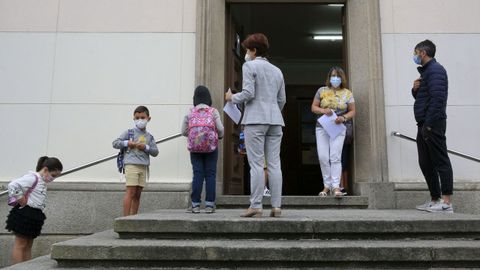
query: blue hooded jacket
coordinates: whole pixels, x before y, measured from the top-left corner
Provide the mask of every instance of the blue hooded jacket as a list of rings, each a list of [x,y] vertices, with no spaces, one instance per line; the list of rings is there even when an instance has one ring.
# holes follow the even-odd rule
[[[412,94],[415,99],[414,106],[414,113],[417,124],[424,124],[427,126],[432,126],[432,124],[438,120],[446,119],[446,109],[448,94],[448,79],[446,71],[442,65],[437,62],[435,58],[433,58],[423,66],[417,68],[421,76],[420,88],[416,91],[412,90]]]

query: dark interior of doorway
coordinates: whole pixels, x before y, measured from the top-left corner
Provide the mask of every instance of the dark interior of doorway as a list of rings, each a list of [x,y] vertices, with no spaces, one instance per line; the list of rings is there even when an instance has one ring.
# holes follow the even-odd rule
[[[323,187],[321,173],[318,162],[315,139],[315,117],[310,110],[311,103],[318,88],[325,84],[327,71],[333,66],[345,67],[345,40],[315,40],[313,36],[344,36],[344,5],[335,5],[308,3],[295,4],[287,3],[238,3],[227,4],[226,29],[226,85],[236,91],[241,91],[241,66],[243,62],[244,52],[240,45],[249,33],[263,32],[269,39],[270,45],[269,60],[283,71],[286,85],[287,103],[284,109],[285,126],[281,152],[283,178],[283,195],[316,195]],[[249,176],[247,158],[237,151],[239,141],[238,136],[241,127],[226,118],[225,123],[226,128],[224,162],[224,194],[249,194]]]

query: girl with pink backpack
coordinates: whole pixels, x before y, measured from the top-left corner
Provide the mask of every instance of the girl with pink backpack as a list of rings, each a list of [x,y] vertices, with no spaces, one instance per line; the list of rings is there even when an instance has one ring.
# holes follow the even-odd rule
[[[184,118],[182,125],[182,135],[188,137],[188,148],[189,149],[193,172],[192,191],[191,195],[192,209],[192,213],[200,213],[201,196],[204,180],[206,184],[205,213],[212,214],[215,210],[215,205],[216,171],[218,156],[218,140],[222,138],[224,134],[224,128],[218,110],[212,107],[212,101],[210,93],[207,87],[203,86],[197,86],[194,93],[193,102],[194,107],[190,109],[188,114]]]

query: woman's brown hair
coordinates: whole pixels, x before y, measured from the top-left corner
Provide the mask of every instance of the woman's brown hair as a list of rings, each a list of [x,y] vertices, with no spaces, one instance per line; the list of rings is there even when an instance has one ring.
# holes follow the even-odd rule
[[[341,82],[340,89],[347,88],[347,82],[346,75],[342,68],[338,67],[339,66],[335,66],[331,68],[327,75],[326,82],[325,84],[330,88],[332,88],[332,86],[330,82],[330,78],[333,71],[336,71],[337,75],[337,76],[341,77]]]
[[[242,43],[242,48],[251,50],[256,49],[256,56],[264,57],[267,56],[269,45],[268,39],[264,34],[260,33],[256,33],[248,36]]]

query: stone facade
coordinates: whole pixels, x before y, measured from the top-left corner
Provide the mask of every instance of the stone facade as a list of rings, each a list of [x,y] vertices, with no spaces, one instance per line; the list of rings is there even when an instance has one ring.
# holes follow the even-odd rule
[[[33,256],[36,257],[50,253],[50,246],[54,243],[113,228],[114,219],[122,216],[124,189],[124,184],[102,183],[54,183],[49,186],[46,213],[47,219],[43,228],[41,236],[34,241]],[[145,188],[141,198],[140,213],[152,212],[162,209],[186,209],[189,201],[189,185],[169,184],[155,184],[151,183]],[[10,261],[11,249],[13,245],[14,236],[3,228],[2,224],[0,231],[0,266],[7,266]],[[1,206],[0,211],[2,222],[7,215],[10,207]]]
[[[129,0],[78,0],[16,1],[0,0],[0,122],[8,124],[8,131],[0,132],[0,141],[4,142],[0,159],[0,181],[9,181],[34,166],[38,157],[45,154],[60,157],[66,169],[115,153],[110,142],[131,124],[133,108],[141,103],[151,109],[152,119],[148,129],[158,139],[180,132],[180,121],[190,105],[195,84],[205,84],[211,89],[214,103],[219,110],[225,87],[225,8],[228,3],[250,2],[241,0],[137,0],[133,6]],[[471,118],[480,113],[480,96],[476,88],[471,86],[479,69],[480,22],[475,12],[480,9],[480,2],[473,0],[450,1],[446,0],[358,0],[336,1],[311,0],[302,2],[326,3],[337,2],[346,4],[346,52],[351,87],[355,92],[357,115],[355,122],[354,168],[353,176],[355,194],[369,196],[369,208],[395,208],[408,209],[429,197],[417,161],[415,144],[389,135],[394,130],[414,137],[416,133],[410,91],[412,82],[418,75],[411,58],[414,45],[424,39],[432,39],[437,45],[437,59],[446,67],[450,80],[447,141],[449,148],[480,157],[479,126],[471,125]],[[50,189],[45,234],[35,242],[34,256],[48,253],[51,243],[111,228],[113,218],[120,216],[123,191],[113,161],[59,179]],[[183,208],[187,206],[191,168],[184,138],[161,144],[159,157],[152,158],[151,181],[142,198],[142,212],[165,208]],[[458,212],[478,214],[480,165],[451,155],[455,179],[454,204]],[[13,237],[5,231],[0,231],[2,265],[7,265]],[[220,195],[223,185],[223,154],[220,150],[217,187]],[[5,217],[8,209],[3,206],[0,215]],[[296,2],[285,0],[256,2]]]

